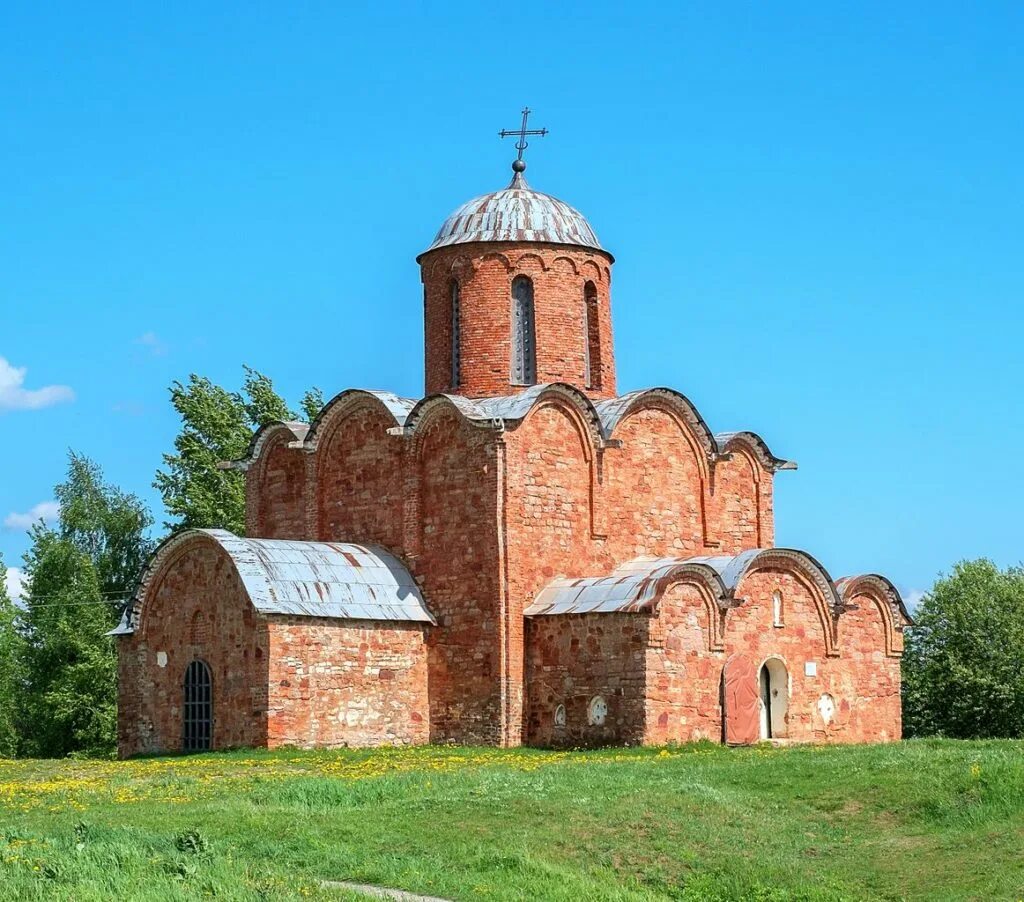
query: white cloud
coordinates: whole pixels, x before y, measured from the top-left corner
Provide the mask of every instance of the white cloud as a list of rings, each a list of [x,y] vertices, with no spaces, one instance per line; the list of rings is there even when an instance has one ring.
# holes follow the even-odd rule
[[[901,595],[908,610],[912,615],[927,593],[927,590],[922,590],[910,588],[901,591]]]
[[[72,388],[62,385],[53,385],[35,389],[28,389],[23,386],[27,369],[23,367],[16,367],[0,356],[0,412],[7,410],[23,410],[38,409],[73,400],[75,396]]]
[[[10,512],[2,522],[5,527],[12,530],[26,530],[41,520],[52,522],[58,519],[60,511],[59,504],[55,501],[44,501],[32,507],[29,511],[21,513],[17,512]]]
[[[28,588],[28,581],[26,575],[23,570],[19,568],[9,567],[6,572],[5,584],[7,593],[11,600],[17,603],[22,600]]]
[[[167,352],[167,345],[157,336],[155,332],[149,331],[135,339],[135,344],[142,346],[148,349],[152,356],[165,356]]]
[[[130,416],[141,416],[145,413],[145,409],[144,405],[138,402],[128,401],[120,401],[111,406],[112,411]]]

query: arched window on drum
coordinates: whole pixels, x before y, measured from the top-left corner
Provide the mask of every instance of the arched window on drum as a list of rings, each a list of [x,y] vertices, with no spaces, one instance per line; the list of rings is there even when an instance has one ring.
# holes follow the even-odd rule
[[[585,387],[601,390],[602,366],[599,319],[599,301],[596,285],[591,281],[586,281],[584,288],[585,358]]]
[[[461,308],[460,286],[457,280],[452,279],[450,286],[450,322],[451,344],[451,369],[450,378],[451,388],[455,389],[459,387],[461,380]]]
[[[534,289],[532,281],[527,276],[517,276],[512,283],[512,355],[511,378],[513,383],[523,385],[532,385],[536,383],[536,347],[534,301]]]

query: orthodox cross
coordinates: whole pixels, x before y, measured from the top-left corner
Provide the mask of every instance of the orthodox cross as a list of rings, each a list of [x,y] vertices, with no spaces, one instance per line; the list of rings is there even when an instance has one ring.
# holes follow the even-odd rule
[[[546,128],[534,129],[527,129],[528,118],[531,112],[529,108],[523,108],[522,113],[522,122],[520,128],[516,130],[508,130],[504,129],[499,132],[499,137],[502,138],[514,136],[518,138],[515,146],[518,152],[517,159],[512,168],[517,172],[522,172],[525,168],[522,155],[528,146],[527,136],[535,135],[543,137],[549,132]]]

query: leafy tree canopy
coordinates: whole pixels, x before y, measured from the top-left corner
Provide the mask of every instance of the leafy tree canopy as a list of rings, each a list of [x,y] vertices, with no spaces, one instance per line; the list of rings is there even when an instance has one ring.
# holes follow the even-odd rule
[[[16,609],[6,590],[7,569],[0,555],[0,758],[14,756],[17,750],[18,733],[16,719],[16,711],[22,694],[21,665],[22,641],[15,627]]]
[[[153,520],[141,500],[105,483],[99,467],[86,458],[71,452],[66,480],[54,489],[61,508],[59,523],[52,529],[40,522],[31,531],[31,546],[24,559],[30,588],[17,621],[24,640],[21,662],[24,694],[19,706],[23,750],[30,755],[58,757],[74,752],[100,753],[113,747],[116,731],[116,660],[113,641],[105,634],[116,625],[122,600],[132,591],[153,544],[146,534]]]
[[[917,610],[914,627],[908,631],[903,666],[904,729],[907,735],[940,735],[956,738],[1024,738],[1024,568],[1012,567],[1002,571],[990,561],[982,559],[957,564],[950,576],[939,579]]]
[[[243,456],[255,430],[271,422],[296,420],[300,418],[275,391],[270,378],[245,366],[242,392],[228,391],[207,378],[191,374],[187,384],[175,381],[170,390],[172,403],[181,417],[182,426],[174,444],[175,452],[163,456],[165,468],[157,472],[154,484],[161,494],[166,510],[175,519],[165,525],[172,531],[188,528],[223,528],[244,536],[245,521],[244,477],[240,471],[217,468],[220,462],[238,459]],[[320,389],[313,388],[304,395],[300,406],[310,422],[324,405]]]

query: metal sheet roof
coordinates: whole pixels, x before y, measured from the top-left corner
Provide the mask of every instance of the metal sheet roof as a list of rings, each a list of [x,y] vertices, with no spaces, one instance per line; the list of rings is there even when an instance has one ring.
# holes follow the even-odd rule
[[[779,458],[772,452],[765,441],[758,434],[751,431],[734,431],[728,432],[716,433],[714,437],[719,448],[719,453],[724,453],[728,444],[735,439],[746,440],[756,449],[766,468],[773,472],[780,470],[796,470],[798,466],[795,461]]]
[[[149,563],[126,619],[112,634],[117,635],[134,631],[148,585],[163,563],[175,549],[201,535],[213,540],[229,555],[253,605],[260,613],[343,619],[434,622],[413,577],[399,558],[380,547],[344,543],[242,538],[223,530],[189,530],[175,536],[160,546]]]
[[[555,579],[544,587],[524,612],[525,616],[626,612],[636,612],[651,609],[665,583],[687,567],[693,565],[693,570],[703,570],[702,576],[707,580],[715,580],[715,571],[706,564],[707,559],[657,558],[642,558],[622,564],[606,577],[565,578]],[[724,595],[720,585],[718,595]]]
[[[904,625],[913,626],[913,620],[899,590],[889,579],[879,574],[861,574],[857,575],[842,577],[835,580],[836,589],[845,601],[849,601],[862,587],[873,584],[878,587],[889,602],[894,614],[894,618],[897,630],[902,630]]]
[[[580,212],[554,197],[533,190],[518,172],[506,189],[473,198],[459,207],[445,220],[425,253],[451,245],[475,242],[517,241],[575,245],[597,250],[603,250],[592,228]]]
[[[635,612],[650,609],[666,586],[688,571],[698,575],[716,592],[716,601],[724,608],[734,603],[734,594],[745,573],[762,557],[784,558],[796,562],[814,577],[828,603],[834,608],[841,606],[840,598],[828,574],[814,558],[804,552],[791,549],[765,548],[748,550],[735,555],[698,556],[687,558],[639,558],[621,565],[608,576],[555,579],[544,587],[524,612],[526,616],[620,612]]]

